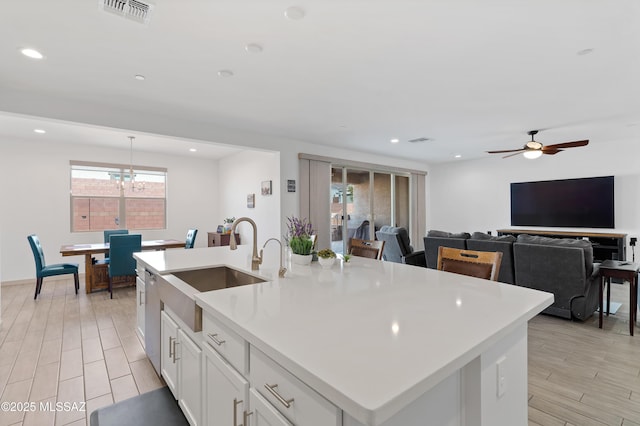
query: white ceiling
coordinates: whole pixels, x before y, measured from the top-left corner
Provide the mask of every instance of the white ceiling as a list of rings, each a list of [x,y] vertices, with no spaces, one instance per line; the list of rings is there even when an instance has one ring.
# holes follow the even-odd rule
[[[157,116],[158,121],[215,125],[427,162],[452,161],[455,153],[467,158],[487,157],[485,150],[519,148],[528,140],[527,130],[546,129],[535,138],[545,144],[588,139],[595,145],[640,137],[640,2],[636,0],[307,0],[295,1],[267,0],[156,0],[150,23],[146,26],[99,10],[97,0],[24,0],[4,5],[0,18],[0,111],[136,129],[136,115]],[[128,145],[127,133],[91,126],[55,125],[68,142]],[[33,131],[25,117],[6,115],[0,118],[0,136]],[[287,20],[283,12],[293,4],[305,10],[304,20]],[[35,47],[47,57],[39,62],[20,55],[22,47]],[[164,137],[152,146],[165,145],[183,153],[184,146]],[[249,42],[263,45],[263,53],[248,53],[243,47]],[[406,140],[424,136],[434,140],[413,145]],[[234,71],[234,77],[221,78],[216,73],[223,69]],[[143,82],[133,78],[137,73],[147,77]],[[400,138],[400,144],[389,144],[390,138]]]

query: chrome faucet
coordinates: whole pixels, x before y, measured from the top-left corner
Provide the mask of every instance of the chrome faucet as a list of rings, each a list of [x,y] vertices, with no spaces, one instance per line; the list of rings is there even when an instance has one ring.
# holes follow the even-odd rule
[[[237,250],[237,244],[235,238],[235,230],[238,224],[244,221],[248,222],[252,225],[253,229],[253,250],[252,255],[251,270],[258,270],[259,266],[262,262],[261,256],[258,256],[257,249],[257,227],[255,222],[251,219],[247,217],[241,217],[234,221],[231,228],[230,243],[230,250]]]
[[[262,260],[263,254],[263,250],[270,241],[276,241],[280,246],[280,266],[279,270],[278,275],[280,278],[284,278],[287,269],[283,267],[283,247],[281,241],[275,238],[269,238],[264,244],[262,249],[260,251],[260,257]]]

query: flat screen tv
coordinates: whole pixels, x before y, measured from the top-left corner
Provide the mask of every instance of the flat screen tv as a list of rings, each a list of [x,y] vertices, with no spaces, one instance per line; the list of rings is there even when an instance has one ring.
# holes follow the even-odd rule
[[[615,228],[614,201],[614,176],[597,177],[531,182],[511,183],[511,226],[579,227],[590,228]]]

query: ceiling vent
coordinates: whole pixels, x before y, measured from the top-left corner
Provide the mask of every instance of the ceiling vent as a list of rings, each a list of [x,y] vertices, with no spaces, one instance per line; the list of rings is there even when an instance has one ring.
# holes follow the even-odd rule
[[[132,20],[146,25],[149,23],[152,11],[154,6],[151,3],[138,0],[98,0],[98,5],[100,9]]]
[[[421,138],[417,138],[409,140],[408,142],[413,143],[420,143],[432,140],[432,139],[425,137],[419,137]]]

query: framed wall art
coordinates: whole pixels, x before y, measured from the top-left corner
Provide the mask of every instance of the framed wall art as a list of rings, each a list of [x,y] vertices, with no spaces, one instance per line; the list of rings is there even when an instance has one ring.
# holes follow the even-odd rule
[[[270,180],[266,181],[262,181],[261,186],[261,193],[263,196],[272,194],[272,181]]]

